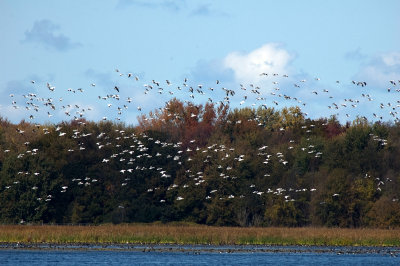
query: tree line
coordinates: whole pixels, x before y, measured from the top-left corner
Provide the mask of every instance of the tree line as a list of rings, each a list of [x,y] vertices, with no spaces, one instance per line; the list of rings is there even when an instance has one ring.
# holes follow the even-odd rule
[[[361,117],[342,125],[335,117],[312,119],[306,118],[298,106],[278,109],[264,107],[232,109],[228,105],[208,103],[203,105],[172,99],[163,107],[138,118],[138,126],[107,121],[95,122],[82,119],[62,122],[58,124],[36,124],[22,121],[16,125],[0,117],[0,223],[99,223],[161,222],[184,221],[210,225],[237,226],[274,226],[383,227],[396,227],[400,225],[399,181],[400,163],[400,126],[394,123],[370,122]]]

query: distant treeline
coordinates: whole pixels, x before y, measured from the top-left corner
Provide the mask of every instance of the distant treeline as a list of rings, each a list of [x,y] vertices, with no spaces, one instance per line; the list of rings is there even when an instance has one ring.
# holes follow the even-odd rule
[[[94,223],[164,222],[181,221],[212,225],[241,226],[292,226],[365,227],[398,227],[400,223],[400,128],[398,124],[378,122],[372,123],[361,117],[343,125],[334,117],[312,120],[305,117],[298,107],[279,109],[261,107],[257,109],[245,108],[232,110],[226,105],[184,103],[174,98],[165,107],[140,117],[137,127],[107,121],[93,122],[82,119],[56,124],[36,124],[23,121],[16,125],[0,117],[0,223]]]

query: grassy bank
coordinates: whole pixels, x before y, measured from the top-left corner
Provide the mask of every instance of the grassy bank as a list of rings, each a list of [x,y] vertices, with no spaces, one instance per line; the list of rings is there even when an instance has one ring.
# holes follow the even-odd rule
[[[183,244],[212,244],[216,245],[233,244],[300,245],[331,245],[336,246],[340,245],[351,246],[400,246],[400,229],[391,230],[377,229],[350,229],[328,228],[247,228],[225,227],[215,227],[196,225],[161,225],[155,224],[149,225],[134,224],[130,225],[110,225],[88,226],[53,226],[47,225],[43,226],[25,225],[0,225],[0,242],[17,243],[15,242],[26,243],[108,243],[123,244],[128,243],[133,244],[137,243],[146,244],[158,243]]]

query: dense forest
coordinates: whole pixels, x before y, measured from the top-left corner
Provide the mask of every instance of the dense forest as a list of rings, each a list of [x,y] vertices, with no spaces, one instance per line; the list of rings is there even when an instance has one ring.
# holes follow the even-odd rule
[[[342,125],[335,116],[314,120],[306,118],[299,108],[293,107],[278,109],[262,107],[256,108],[230,109],[228,105],[208,103],[203,105],[172,99],[165,106],[139,118],[137,127],[107,121],[95,122],[79,119],[55,124],[36,124],[23,121],[16,125],[4,118],[0,118],[0,223],[36,223],[83,224],[184,221],[210,225],[239,226],[317,226],[340,227],[396,227],[400,225],[400,128],[397,123],[371,122],[361,117]]]

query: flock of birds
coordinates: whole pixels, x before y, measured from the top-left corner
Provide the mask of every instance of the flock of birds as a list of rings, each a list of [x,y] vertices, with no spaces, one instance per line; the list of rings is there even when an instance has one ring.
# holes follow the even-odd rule
[[[123,73],[116,69],[115,71],[120,78],[127,78],[128,82],[137,82],[110,87],[104,95],[95,95],[99,103],[105,106],[98,109],[106,109],[108,114],[114,115],[115,120],[120,121],[129,108],[135,108],[136,112],[143,113],[147,104],[143,97],[149,97],[153,103],[169,97],[183,98],[187,102],[207,102],[241,107],[262,108],[281,106],[299,106],[303,109],[311,105],[298,96],[290,96],[290,92],[301,96],[308,101],[317,103],[331,101],[327,108],[332,114],[339,115],[338,111],[343,111],[346,117],[350,117],[349,109],[355,109],[359,106],[375,102],[366,81],[352,81],[347,85],[359,90],[359,97],[338,99],[327,89],[309,89],[313,86],[318,87],[319,77],[309,81],[304,79],[294,82],[287,76],[274,73],[261,73],[265,83],[271,82],[272,88],[265,89],[254,84],[241,85],[236,89],[229,89],[222,86],[219,80],[215,81],[214,87],[206,86],[201,84],[193,85],[185,78],[182,83],[175,87],[169,79],[162,82],[154,80],[144,85],[140,94],[128,96],[131,87],[140,83],[139,77],[131,73]],[[235,167],[247,158],[245,154],[240,154],[233,148],[217,143],[202,147],[198,147],[196,139],[191,140],[188,146],[183,148],[182,143],[165,142],[148,136],[144,133],[128,133],[123,130],[117,130],[112,137],[103,132],[96,135],[98,150],[111,145],[117,152],[112,153],[109,157],[103,158],[101,162],[106,164],[113,160],[117,160],[126,167],[117,170],[124,178],[121,187],[127,186],[137,171],[149,171],[149,174],[155,174],[162,178],[168,178],[172,176],[161,165],[149,165],[143,164],[146,158],[163,158],[181,165],[183,160],[192,161],[193,154],[203,153],[203,164],[214,163],[221,178],[235,182]],[[47,82],[42,96],[37,93],[22,94],[23,100],[17,99],[18,95],[10,94],[11,104],[16,110],[24,110],[28,113],[27,117],[34,123],[45,116],[56,119],[62,115],[68,120],[77,120],[83,129],[85,124],[81,119],[87,117],[88,112],[98,111],[93,103],[79,104],[79,101],[85,102],[85,98],[93,96],[99,86],[92,82],[87,89],[73,89],[59,90],[53,85]],[[81,140],[77,147],[69,148],[68,152],[85,152],[85,138],[95,133],[76,129],[70,134],[65,131],[61,124],[46,127],[36,123],[37,130],[42,130],[44,135],[55,131],[60,138],[72,138]],[[386,110],[386,114],[395,122],[399,122],[398,110],[400,103],[392,94],[400,91],[400,81],[390,80],[386,92],[391,101],[378,103],[377,108],[368,108],[372,110]],[[314,192],[316,188],[258,188],[253,183],[248,190],[257,195],[270,194],[283,197],[285,201],[295,201],[295,193]],[[260,146],[257,151],[264,167],[274,160],[284,166],[289,163],[285,156],[285,151],[271,151],[268,146]],[[187,183],[180,184],[171,184],[166,190],[172,190],[180,187],[199,186],[207,182],[207,174],[200,169],[197,171],[186,170]],[[247,196],[221,193],[216,188],[209,191],[205,199],[209,200],[215,197],[222,199],[242,198]],[[77,186],[88,187],[99,181],[95,178],[87,177],[75,177],[70,181]],[[312,138],[308,138],[308,144],[300,149],[318,159],[323,155],[312,142]],[[6,190],[18,185],[20,176],[42,175],[38,172],[24,171],[19,171],[13,183],[5,186]],[[18,159],[28,156],[36,156],[41,150],[28,148],[30,143],[25,142],[27,149],[18,155]],[[176,153],[160,152],[153,154],[144,143],[150,143],[168,151],[171,146]],[[55,195],[41,193],[36,199],[41,202],[50,202]],[[382,121],[386,115],[373,111],[372,117]],[[386,140],[373,135],[373,139],[383,145],[388,145]],[[377,190],[381,190],[382,185],[390,181],[377,179]],[[314,125],[301,127],[308,133],[312,133]],[[149,187],[147,192],[151,193],[164,188],[159,187]],[[290,139],[288,147],[289,150],[294,148],[296,142]],[[64,193],[70,188],[66,185],[62,185],[59,192]],[[263,126],[262,118],[255,117],[259,126]],[[22,135],[26,133],[23,129],[17,128],[17,133]],[[178,195],[175,200],[180,201],[185,199],[183,195]],[[289,88],[285,90],[278,87],[280,83]],[[72,99],[73,103],[65,103],[64,98]],[[134,144],[127,146],[123,144],[128,140]],[[100,120],[113,120],[104,115]],[[30,189],[38,191],[38,186],[34,185]],[[336,81],[334,86],[340,86],[342,82]],[[146,116],[145,120],[155,119],[151,116]],[[32,80],[30,85],[37,86],[36,82]],[[195,118],[197,114],[192,112],[191,117]],[[243,121],[237,120],[230,123],[240,123]],[[2,151],[6,154],[11,151],[7,149]],[[160,203],[166,202],[166,199],[160,199]],[[338,192],[331,197],[339,197]],[[41,91],[36,86],[35,91]],[[161,112],[166,107],[160,107]],[[285,127],[279,129],[285,132]]]
[[[372,97],[373,91],[368,88],[366,81],[353,81],[340,88],[341,82],[337,80],[332,94],[327,88],[318,90],[310,87],[326,86],[317,84],[321,79],[317,77],[309,81],[304,79],[297,81],[290,80],[288,75],[261,73],[260,77],[272,77],[272,87],[268,86],[268,80],[264,80],[267,88],[251,84],[246,85],[240,84],[238,89],[229,89],[222,86],[219,80],[215,80],[215,87],[199,84],[191,85],[185,77],[182,83],[174,86],[170,80],[163,82],[153,80],[149,83],[143,85],[143,93],[138,94],[139,89],[134,88],[134,96],[128,94],[136,84],[128,83],[121,85],[116,85],[111,89],[107,90],[107,94],[97,96],[98,100],[103,100],[110,111],[114,110],[116,115],[114,119],[120,121],[123,113],[135,102],[138,113],[144,111],[142,104],[154,106],[154,101],[161,99],[165,100],[169,97],[184,98],[186,102],[191,101],[209,102],[214,103],[235,105],[240,107],[249,106],[253,108],[261,106],[266,107],[298,105],[304,109],[315,104],[330,102],[325,107],[330,111],[326,114],[340,116],[345,114],[346,119],[352,116],[352,109],[363,106],[369,110],[376,110],[366,116],[373,120],[382,120],[389,118],[395,122],[399,121],[399,114],[400,100],[395,100],[392,94],[400,92],[400,81],[390,80],[386,90],[389,95],[384,95],[383,99],[390,97],[391,101],[378,103],[373,109],[366,104],[377,101]],[[64,96],[57,97],[48,97],[49,93],[45,91],[46,97],[42,97],[36,93],[28,93],[23,95],[24,106],[20,106],[14,98],[14,94],[10,94],[13,108],[18,109],[23,108],[29,112],[29,119],[34,121],[38,114],[45,112],[49,118],[53,117],[57,111],[57,119],[60,119],[59,115],[61,111],[68,120],[73,119],[77,120],[86,116],[87,113],[93,110],[93,104],[84,105],[80,104],[64,104]],[[84,89],[80,88],[76,89],[68,88],[66,91],[73,100],[81,99],[85,100],[86,94]],[[123,74],[117,68],[116,71],[120,77],[126,77],[139,83],[140,79],[131,73]],[[359,91],[358,96],[346,98],[334,96],[338,92],[342,95],[346,95],[345,90],[351,90],[354,96],[354,91]],[[45,87],[52,93],[56,93],[56,87],[47,82]],[[142,95],[149,95],[150,101],[146,100]],[[95,88],[96,84],[91,82],[90,87]],[[279,88],[279,84],[283,84],[286,89]],[[106,115],[102,120],[111,120]],[[32,85],[36,84],[35,80],[31,80]],[[93,94],[93,90],[89,90],[89,94]],[[353,118],[361,115],[357,113]],[[382,113],[378,110],[387,110]],[[43,119],[42,115],[37,119]],[[156,92],[158,96],[152,95]],[[350,87],[352,84],[355,88]]]

